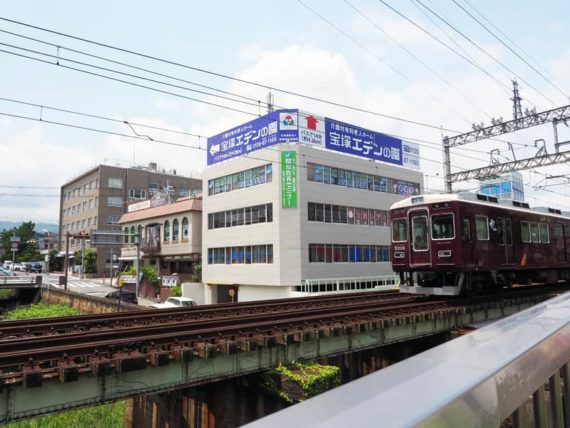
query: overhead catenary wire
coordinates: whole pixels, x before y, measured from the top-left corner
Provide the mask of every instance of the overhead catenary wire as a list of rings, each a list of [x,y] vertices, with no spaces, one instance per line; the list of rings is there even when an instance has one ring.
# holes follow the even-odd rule
[[[0,51],[1,52],[9,53],[29,59],[38,61],[53,65],[57,65],[72,70],[110,79],[119,82],[134,85],[143,88],[160,92],[165,94],[182,97],[192,101],[203,102],[197,99],[186,97],[166,91],[129,82],[96,73],[90,72],[72,67],[62,65],[61,61],[66,60],[101,69],[107,70],[129,76],[138,77],[138,76],[86,63],[62,58],[58,52],[58,56],[14,46],[14,48],[25,50],[56,59],[54,63],[36,58],[7,51]],[[113,60],[74,49],[72,49],[26,36],[20,35],[16,33],[4,31],[9,34],[24,38],[33,41],[46,44],[62,50],[69,50],[73,52],[107,61],[151,73],[167,77],[176,80],[185,80],[161,73],[155,73],[154,71]],[[387,117],[398,120],[402,120],[414,125],[425,126],[432,128],[442,129],[450,132],[461,133],[459,131],[428,124],[412,121],[407,119],[392,117]],[[378,115],[383,117],[387,116],[381,113],[374,112],[367,110],[359,109],[361,112]],[[221,91],[234,96],[254,100],[254,99],[242,96],[242,95],[226,91]],[[180,87],[179,85],[173,85],[168,83],[140,77],[146,80],[155,81],[159,83],[176,87]],[[525,147],[530,147],[525,144],[511,142],[513,144]],[[491,140],[502,142],[510,142],[501,139],[494,138]],[[354,108],[341,104],[337,104],[337,106],[347,108]],[[211,103],[212,106],[222,108],[229,108]],[[250,112],[242,112],[249,115],[257,115]],[[329,101],[317,99],[321,102],[330,103]],[[249,104],[253,106],[259,107],[259,104]],[[218,89],[209,86],[213,91]],[[287,108],[285,107],[275,105],[279,108]],[[197,84],[194,82],[188,82],[191,84]],[[186,89],[196,91],[192,89],[181,87]],[[215,94],[206,94],[216,96]]]
[[[481,52],[497,64],[510,73],[546,100],[556,106],[559,104],[557,103],[510,68],[490,53],[462,31],[428,6],[420,0],[413,0],[415,1],[440,20],[446,25],[475,47]]]
[[[426,95],[453,113],[457,113],[456,109],[446,103],[426,89],[416,81],[401,71],[390,63],[379,56],[373,51],[347,32],[315,10],[306,4],[301,0],[297,0],[297,2],[336,30],[373,58],[391,70],[412,85],[418,88]],[[473,122],[463,116],[459,116],[468,124]]]
[[[467,102],[485,115],[490,119],[493,117],[480,107],[459,90],[438,72],[396,39],[393,37],[376,22],[370,18],[352,3],[347,0],[343,1],[365,20],[380,32],[386,36],[387,38],[407,53],[417,62],[430,72]]]
[[[554,88],[563,96],[568,99],[568,95],[564,91],[530,63],[507,44],[490,29],[476,17],[455,0],[452,0],[459,8],[482,27],[490,34],[500,43],[535,72]]]
[[[538,61],[535,59],[524,49],[489,19],[479,10],[471,3],[467,0],[462,0],[466,4],[478,15],[492,27],[501,35],[512,44],[512,45],[532,62],[534,63],[536,67],[542,69],[545,75],[548,75],[558,86],[562,86],[558,80],[552,75],[552,73]]]
[[[342,108],[358,112],[363,113],[420,126],[428,127],[434,129],[441,129],[441,125],[435,125],[383,113],[342,103],[313,96],[267,84],[239,78],[225,74],[185,64],[175,61],[107,44],[53,30],[0,16],[0,20],[14,24],[57,35],[90,44],[156,61],[201,73],[220,78],[281,93]],[[457,133],[461,132],[450,129],[443,129],[447,131]]]

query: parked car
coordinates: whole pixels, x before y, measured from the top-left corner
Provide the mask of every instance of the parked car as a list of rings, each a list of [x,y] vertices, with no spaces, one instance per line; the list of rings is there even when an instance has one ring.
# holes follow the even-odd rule
[[[184,307],[197,306],[197,303],[193,299],[184,297],[169,297],[164,303],[152,305],[150,306],[153,308],[163,309],[168,308]]]
[[[138,304],[138,300],[135,292],[122,291],[112,291],[105,296],[105,298],[119,300],[129,303],[136,304]]]
[[[5,269],[10,270],[11,268],[11,266],[13,262],[10,260],[5,260],[2,267]]]
[[[26,269],[28,272],[35,273],[40,273],[43,271],[43,267],[42,263],[38,262],[29,262],[31,263],[26,263]]]
[[[11,269],[14,271],[21,271],[21,272],[25,271],[25,266],[20,263],[15,263],[11,265]]]
[[[2,267],[0,267],[0,276],[13,276],[13,272],[12,272],[9,270]]]

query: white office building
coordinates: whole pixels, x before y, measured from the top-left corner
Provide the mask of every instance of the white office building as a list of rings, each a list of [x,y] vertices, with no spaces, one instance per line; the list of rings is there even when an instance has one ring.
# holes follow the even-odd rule
[[[335,125],[320,117],[327,129],[320,128],[306,118],[315,116],[295,111],[281,111],[268,115],[237,128],[238,134],[256,129],[255,125],[271,127],[273,118],[281,125],[301,121],[297,135],[287,135],[287,143],[279,134],[272,143],[263,145],[255,150],[245,149],[243,156],[234,145],[234,154],[220,162],[214,157],[224,153],[223,148],[232,149],[232,130],[209,140],[211,165],[203,173],[203,217],[202,244],[203,258],[202,279],[205,286],[206,304],[233,300],[242,301],[290,297],[315,292],[372,288],[380,284],[392,272],[389,256],[390,234],[388,211],[391,204],[407,196],[420,193],[423,185],[421,173],[411,169],[344,153],[335,149],[336,138]],[[405,145],[398,153],[391,151],[395,163],[402,163],[403,151],[418,150],[412,145]],[[359,127],[338,128],[347,150],[348,141],[341,135]],[[311,142],[302,143],[307,137],[307,132],[312,132]],[[283,118],[284,113],[294,116],[288,123]],[[304,120],[313,127],[302,127]],[[417,155],[411,162],[418,165]],[[228,145],[215,145],[229,140]],[[383,149],[375,147],[377,154]],[[262,135],[264,131],[252,135]]]

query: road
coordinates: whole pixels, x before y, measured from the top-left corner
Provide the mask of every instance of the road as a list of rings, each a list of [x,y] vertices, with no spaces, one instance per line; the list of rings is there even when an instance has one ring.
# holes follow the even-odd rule
[[[111,287],[109,284],[109,279],[79,279],[76,277],[70,276],[68,279],[68,290],[82,294],[91,295],[99,297],[103,297],[108,293],[117,289],[116,287]],[[59,281],[60,275],[51,275],[43,274],[43,283],[48,284],[52,287],[59,289],[63,289],[64,285],[59,285]]]

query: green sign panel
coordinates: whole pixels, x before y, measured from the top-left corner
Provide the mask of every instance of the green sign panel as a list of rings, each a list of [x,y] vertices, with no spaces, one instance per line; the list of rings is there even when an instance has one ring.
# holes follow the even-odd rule
[[[297,208],[297,162],[296,151],[283,151],[281,154],[281,190],[282,208]]]

